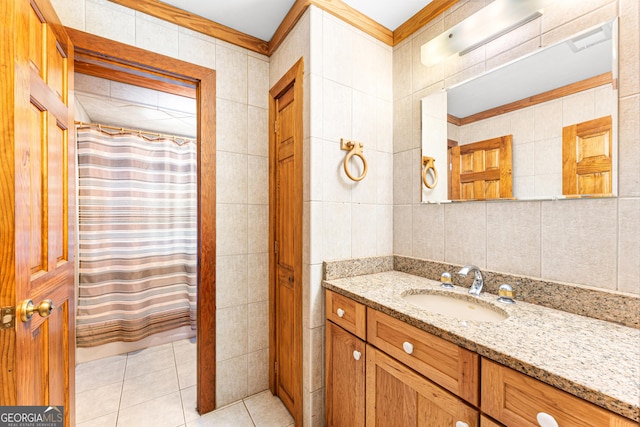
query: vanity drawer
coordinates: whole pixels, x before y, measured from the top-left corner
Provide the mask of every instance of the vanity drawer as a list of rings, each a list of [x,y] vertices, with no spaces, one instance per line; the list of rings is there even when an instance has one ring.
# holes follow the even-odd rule
[[[325,307],[327,320],[331,321],[360,338],[366,341],[366,307],[362,304],[329,290],[325,290],[326,302]]]
[[[545,413],[544,417],[553,417],[560,426],[565,427],[630,427],[638,424],[570,394],[509,368],[483,358],[482,363],[482,411],[504,424],[508,426],[536,427],[540,425],[537,421],[538,414]]]
[[[415,370],[422,375],[475,406],[479,405],[479,356],[475,353],[407,324],[399,320],[373,309],[368,308],[367,315],[367,330],[368,342]]]

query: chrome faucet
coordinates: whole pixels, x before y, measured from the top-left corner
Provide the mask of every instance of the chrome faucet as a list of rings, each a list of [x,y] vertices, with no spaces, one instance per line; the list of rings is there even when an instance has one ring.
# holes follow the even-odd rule
[[[474,271],[474,280],[469,290],[469,293],[474,295],[479,296],[482,290],[483,286],[483,278],[482,274],[480,270],[477,266],[471,265],[466,265],[458,271],[458,275],[466,276],[470,271]]]

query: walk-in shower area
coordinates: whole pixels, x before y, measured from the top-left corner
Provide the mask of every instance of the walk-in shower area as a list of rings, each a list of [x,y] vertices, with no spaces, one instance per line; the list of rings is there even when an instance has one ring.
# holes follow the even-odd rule
[[[195,337],[197,294],[197,180],[195,100],[180,96],[82,74],[76,74],[77,197],[78,222],[77,245],[78,275],[76,333],[78,363],[140,350],[147,347]]]

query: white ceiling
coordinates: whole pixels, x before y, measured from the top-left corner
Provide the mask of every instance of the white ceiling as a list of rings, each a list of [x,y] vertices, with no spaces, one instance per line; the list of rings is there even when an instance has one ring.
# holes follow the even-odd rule
[[[178,8],[203,17],[215,22],[253,36],[265,41],[269,41],[284,18],[295,2],[294,0],[163,0],[163,2]],[[431,2],[431,0],[342,0],[347,4],[389,29],[394,30]]]
[[[196,103],[194,99],[189,98],[108,80],[83,74],[75,74],[76,120],[118,127],[192,138],[196,136]]]

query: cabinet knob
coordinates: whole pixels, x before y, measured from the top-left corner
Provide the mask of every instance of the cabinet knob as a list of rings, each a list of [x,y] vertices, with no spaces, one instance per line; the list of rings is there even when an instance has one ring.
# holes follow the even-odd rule
[[[409,342],[405,342],[404,341],[403,346],[404,351],[408,354],[412,354],[414,349],[414,345]]]
[[[539,412],[536,417],[538,423],[540,427],[559,427],[558,423],[552,415],[543,412]]]
[[[345,312],[343,309],[339,308],[338,307],[337,312],[338,317],[342,318],[344,316]]]
[[[461,421],[457,421],[455,425],[455,427],[469,427],[469,424],[465,422]]]
[[[361,357],[362,353],[356,350],[353,351],[353,356],[356,361],[359,361]]]

